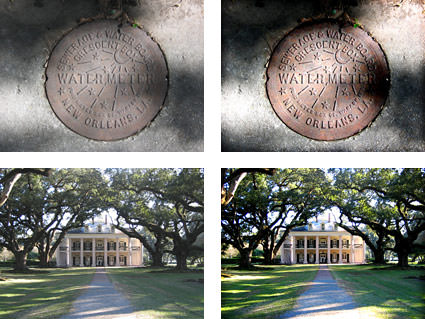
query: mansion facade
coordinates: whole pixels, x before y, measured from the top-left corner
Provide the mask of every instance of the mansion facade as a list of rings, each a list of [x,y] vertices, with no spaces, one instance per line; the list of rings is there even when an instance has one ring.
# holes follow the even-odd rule
[[[289,233],[287,238],[281,247],[281,264],[329,264],[333,263],[342,264],[340,263],[349,264],[365,263],[365,244],[362,238],[358,236],[354,236],[343,229],[333,222],[310,222],[307,226],[296,227]]]
[[[105,221],[105,223],[98,222],[86,225],[80,228],[74,229],[68,232],[56,250],[56,263],[58,267],[68,267],[79,266],[83,267],[110,266],[143,266],[143,246],[139,240],[126,235]]]

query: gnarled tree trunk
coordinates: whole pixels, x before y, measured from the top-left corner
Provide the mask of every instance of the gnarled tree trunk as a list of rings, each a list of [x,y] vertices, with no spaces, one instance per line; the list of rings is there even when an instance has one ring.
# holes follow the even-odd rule
[[[23,272],[27,270],[28,270],[28,268],[26,264],[27,260],[27,252],[25,251],[14,251],[13,253],[15,257],[15,261],[14,270],[19,272]]]
[[[40,250],[39,251],[39,261],[40,259],[39,267],[42,268],[46,268],[48,267],[49,259],[49,255],[46,251]]]
[[[187,252],[183,249],[178,249],[175,253],[177,264],[176,269],[179,270],[187,270],[187,260],[188,256]]]
[[[155,267],[160,267],[164,266],[163,261],[163,251],[154,250],[150,251],[150,252],[152,259],[152,266]]]
[[[384,254],[385,256],[385,251],[381,249],[372,249],[372,251],[374,255],[374,264],[383,264],[387,263],[385,261]]]
[[[251,262],[251,256],[252,250],[250,249],[243,249],[239,250],[240,255],[240,259],[239,268],[242,269],[248,269],[252,267]]]

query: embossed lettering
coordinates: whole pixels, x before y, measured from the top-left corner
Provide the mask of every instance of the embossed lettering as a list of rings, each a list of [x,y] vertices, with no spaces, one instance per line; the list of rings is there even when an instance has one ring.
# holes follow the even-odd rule
[[[81,113],[78,109],[76,109],[71,103],[66,109],[66,111],[72,115],[75,119],[78,119],[80,117]]]
[[[297,108],[293,105],[290,105],[287,109],[288,112],[292,114],[293,114],[294,118],[298,120],[299,117],[302,116],[302,112],[296,109]]]

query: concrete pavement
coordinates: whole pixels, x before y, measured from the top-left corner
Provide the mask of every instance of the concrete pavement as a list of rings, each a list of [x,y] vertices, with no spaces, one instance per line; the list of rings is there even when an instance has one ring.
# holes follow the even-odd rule
[[[280,317],[283,318],[301,318],[305,319],[309,318],[320,319],[318,318],[329,319],[359,319],[361,317],[356,305],[350,296],[342,289],[338,285],[335,279],[331,275],[327,265],[321,265],[317,274],[311,285],[304,293],[300,295],[293,310]]]
[[[63,319],[79,319],[83,318],[98,319],[135,319],[138,317],[132,312],[134,311],[128,300],[119,292],[115,288],[107,276],[104,268],[97,269],[92,281],[86,291],[82,294],[74,301],[72,309],[70,313],[60,318]]]

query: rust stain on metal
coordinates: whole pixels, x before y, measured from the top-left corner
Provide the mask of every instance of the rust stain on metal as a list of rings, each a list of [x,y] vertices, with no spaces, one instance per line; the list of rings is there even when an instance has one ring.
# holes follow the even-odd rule
[[[55,47],[48,62],[46,86],[47,97],[55,113],[66,126],[75,132],[91,139],[107,141],[116,140],[128,137],[137,133],[152,121],[162,106],[166,95],[168,85],[167,78],[168,74],[165,59],[158,45],[141,29],[125,25],[120,26],[116,20],[103,20],[82,25],[69,33]]]
[[[271,57],[267,71],[267,93],[275,112],[285,124],[298,133],[307,137],[318,140],[336,140],[349,137],[359,132],[370,124],[378,114],[383,106],[389,90],[389,70],[385,56],[380,47],[366,32],[359,28],[348,26],[340,28],[339,24],[331,21],[327,21],[299,26],[282,39],[275,49]]]

